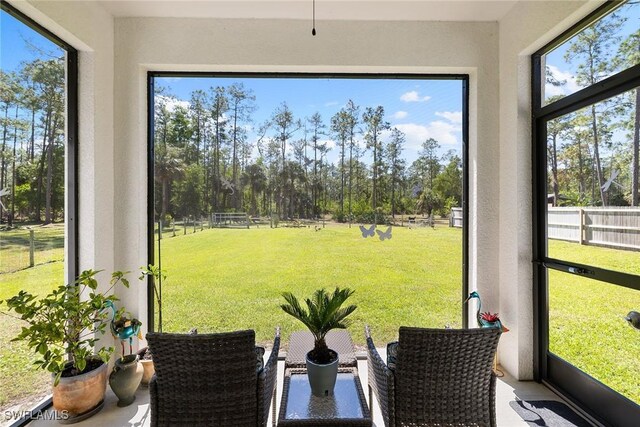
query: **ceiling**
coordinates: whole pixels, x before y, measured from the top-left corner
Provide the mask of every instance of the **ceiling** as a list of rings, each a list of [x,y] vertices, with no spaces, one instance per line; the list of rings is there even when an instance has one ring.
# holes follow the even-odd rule
[[[509,11],[518,0],[495,0],[491,1],[479,0],[316,0],[316,20],[392,20],[415,21],[498,21]],[[115,17],[187,17],[245,19],[310,19],[312,14],[312,0],[134,0],[96,0]]]

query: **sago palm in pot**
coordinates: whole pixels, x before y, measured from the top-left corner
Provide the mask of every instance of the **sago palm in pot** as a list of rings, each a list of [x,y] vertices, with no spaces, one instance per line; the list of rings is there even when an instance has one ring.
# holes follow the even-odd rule
[[[282,294],[287,303],[280,306],[284,311],[302,322],[309,330],[314,338],[314,347],[306,356],[307,367],[312,393],[317,396],[325,396],[333,394],[338,368],[338,354],[333,350],[329,349],[326,343],[326,334],[333,329],[346,329],[350,323],[346,319],[358,307],[354,305],[342,307],[345,302],[355,291],[348,288],[341,289],[337,287],[331,294],[323,289],[316,290],[312,297],[305,300],[306,310],[296,296],[289,291]]]

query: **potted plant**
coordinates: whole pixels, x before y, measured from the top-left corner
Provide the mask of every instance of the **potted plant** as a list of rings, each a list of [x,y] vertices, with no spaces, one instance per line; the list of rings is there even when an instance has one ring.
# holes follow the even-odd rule
[[[166,279],[166,276],[160,268],[150,264],[146,267],[141,267],[141,275],[138,280],[151,277],[155,296],[158,308],[158,332],[162,333],[162,281]],[[155,372],[152,355],[148,347],[145,347],[138,351],[139,360],[143,367],[144,371],[141,383],[142,387],[147,387]]]
[[[39,298],[24,290],[8,300],[0,301],[17,314],[17,318],[27,323],[12,341],[25,341],[34,351],[38,358],[33,364],[52,373],[53,379],[53,407],[60,413],[64,414],[66,423],[78,422],[98,412],[103,406],[107,380],[107,363],[115,348],[97,346],[99,340],[111,318],[111,314],[106,308],[117,300],[116,295],[108,295],[119,283],[128,288],[129,284],[124,272],[119,271],[112,273],[109,288],[104,292],[98,292],[98,282],[95,277],[100,271],[84,270],[72,285],[62,285],[44,297]]]
[[[109,385],[118,398],[117,406],[122,407],[130,405],[135,399],[135,393],[141,381],[143,374],[143,367],[139,362],[139,356],[132,351],[132,341],[135,336],[141,339],[141,335],[140,329],[142,322],[135,318],[129,313],[122,310],[116,311],[114,306],[111,305],[114,315],[111,324],[111,331],[114,337],[120,340],[122,348],[122,356],[115,361],[114,367],[109,377]],[[129,341],[129,354],[125,356],[125,341]]]
[[[338,369],[338,355],[336,351],[328,348],[325,339],[328,332],[333,329],[346,329],[349,322],[345,319],[358,308],[354,305],[342,307],[345,302],[355,291],[348,288],[341,289],[337,287],[333,293],[328,293],[323,289],[316,290],[312,297],[305,300],[307,309],[303,308],[297,298],[290,291],[282,294],[287,303],[280,306],[284,311],[302,322],[309,330],[314,338],[314,348],[306,356],[307,371],[312,392],[315,396],[323,396],[332,395],[336,380]]]

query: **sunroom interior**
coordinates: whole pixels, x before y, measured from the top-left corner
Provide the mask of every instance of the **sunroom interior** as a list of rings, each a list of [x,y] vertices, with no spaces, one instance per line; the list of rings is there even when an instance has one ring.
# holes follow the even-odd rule
[[[311,35],[312,0],[257,1],[110,1],[2,0],[10,6],[77,50],[77,160],[76,231],[71,241],[65,241],[67,278],[86,268],[133,271],[150,262],[149,179],[149,73],[337,75],[468,75],[468,109],[466,231],[466,284],[459,290],[468,327],[475,327],[475,308],[463,306],[463,295],[476,289],[482,296],[483,306],[491,307],[510,330],[499,338],[498,361],[514,389],[536,380],[594,425],[636,425],[640,411],[637,403],[607,387],[590,388],[589,378],[561,374],[554,361],[547,362],[546,318],[550,303],[541,296],[540,275],[546,276],[545,252],[539,246],[546,237],[539,220],[546,214],[535,184],[546,171],[545,148],[536,152],[534,140],[546,124],[544,108],[533,85],[542,83],[536,69],[541,49],[611,2],[597,0],[579,1],[477,0],[353,1],[321,0],[315,1],[315,35]],[[143,319],[142,336],[153,321],[151,294],[145,285],[117,290],[118,297],[137,318]],[[640,66],[632,64],[617,81],[606,83],[598,102],[619,88],[633,89],[640,84]],[[634,290],[630,308],[640,310],[636,268],[619,281]],[[98,415],[86,422],[96,425],[130,424],[109,409],[108,415]],[[511,426],[514,418],[498,412],[498,425]],[[593,393],[593,399],[572,392],[572,387],[585,387]],[[566,107],[560,106],[550,119],[567,113]],[[629,348],[630,358],[636,358],[638,346]],[[640,377],[631,376],[636,388],[640,388]]]

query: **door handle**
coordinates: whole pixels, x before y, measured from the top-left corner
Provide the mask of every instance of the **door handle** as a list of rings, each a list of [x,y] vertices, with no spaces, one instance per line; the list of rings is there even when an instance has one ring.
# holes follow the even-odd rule
[[[584,275],[589,274],[593,275],[595,273],[592,271],[587,269],[576,267],[568,267],[568,270],[570,273]]]

